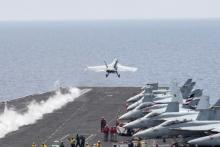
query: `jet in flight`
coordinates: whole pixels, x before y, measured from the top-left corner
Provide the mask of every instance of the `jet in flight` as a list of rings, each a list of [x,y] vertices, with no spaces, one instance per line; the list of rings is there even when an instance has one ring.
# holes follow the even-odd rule
[[[119,64],[119,63],[118,59],[115,58],[112,63],[108,64],[106,63],[108,62],[104,61],[105,65],[97,66],[90,66],[86,68],[89,70],[91,70],[97,72],[106,72],[106,79],[109,75],[110,74],[116,74],[118,77],[119,79],[120,77],[119,71],[124,72],[128,71],[129,72],[133,72],[137,71],[137,68],[136,67],[132,67],[126,66]]]

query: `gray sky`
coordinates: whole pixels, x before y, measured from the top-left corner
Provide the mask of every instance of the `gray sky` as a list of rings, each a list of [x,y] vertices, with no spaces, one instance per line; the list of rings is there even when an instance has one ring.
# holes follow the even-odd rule
[[[0,20],[71,20],[112,19],[153,19],[164,18],[162,19],[171,18],[220,18],[220,0],[0,0]]]

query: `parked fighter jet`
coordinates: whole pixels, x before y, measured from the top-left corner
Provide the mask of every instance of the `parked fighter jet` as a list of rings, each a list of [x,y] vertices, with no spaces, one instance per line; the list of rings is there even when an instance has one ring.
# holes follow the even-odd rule
[[[156,104],[157,103],[169,103],[171,101],[172,97],[174,94],[174,93],[178,91],[179,95],[181,95],[181,97],[186,98],[183,96],[188,95],[190,95],[187,93],[191,93],[192,90],[195,85],[195,82],[193,82],[191,83],[186,85],[184,84],[180,89],[177,84],[178,83],[172,83],[173,85],[171,89],[171,92],[170,92],[165,95],[157,95],[155,98],[155,94],[151,94],[151,96],[146,95],[139,100],[134,103],[133,103],[127,107],[128,112],[129,111],[133,109],[143,102],[153,102],[153,99]],[[159,99],[160,100],[156,101],[155,100]]]
[[[187,142],[190,144],[198,145],[209,146],[219,146],[220,144],[220,133],[216,133],[218,134],[213,134],[208,136],[196,138],[197,139],[193,139]]]
[[[220,133],[220,129],[218,126],[220,125],[220,121],[217,121],[217,119],[213,118],[210,121],[210,116],[205,113],[204,113],[206,110],[203,110],[199,112],[199,113],[196,120],[188,119],[187,118],[187,117],[183,119],[174,119],[166,121],[163,123],[157,126],[139,132],[134,135],[136,137],[144,138],[146,139],[159,138],[176,137],[180,135],[183,137],[207,135],[204,133],[209,132],[217,133],[216,132]],[[217,112],[213,111],[212,111],[214,115]],[[198,117],[202,115],[204,116],[202,117]],[[209,113],[209,110],[207,110],[208,111]]]
[[[174,118],[177,119],[188,118],[193,119],[197,117],[199,112],[197,111],[193,111],[189,109],[180,108],[180,112],[178,108],[172,108],[176,105],[174,104],[168,104],[167,109],[166,111],[162,112],[155,112],[153,111],[147,115],[141,118],[131,122],[128,123],[123,127],[128,128],[146,128],[153,127],[167,120],[174,119]],[[198,110],[207,109],[209,108],[209,97],[204,97],[202,98],[201,98],[197,108]],[[171,110],[168,109],[170,108]]]
[[[120,115],[119,120],[134,120],[142,117],[147,114],[151,112],[160,113],[165,112],[167,104],[171,101],[171,96],[174,96],[170,94],[161,96],[161,95],[154,97],[152,97],[152,94],[145,94],[145,96],[139,101],[142,101],[139,105],[132,110],[130,110],[130,108],[132,105],[127,108],[127,109],[131,111],[129,111],[121,116]],[[188,102],[184,104],[184,106],[185,108],[187,104],[187,108],[192,108],[191,104],[190,102],[193,102],[194,102],[194,99],[190,98],[190,101],[186,101]],[[191,87],[190,83],[188,86],[184,86],[183,90],[186,89],[191,88]],[[181,95],[179,94],[181,99],[178,99],[179,102],[183,101],[182,100]],[[193,107],[194,109],[194,105],[198,103],[197,101],[197,103],[193,103]],[[177,93],[174,95],[178,95]],[[195,96],[197,95],[196,93]],[[189,92],[191,92],[190,90]],[[199,94],[198,96],[200,96]],[[130,98],[129,100],[131,100]],[[167,99],[168,98],[170,99]]]
[[[162,91],[163,89],[163,93],[162,95],[158,94],[155,97],[158,99],[162,99],[167,98],[172,96],[169,94],[165,94],[170,91],[169,89],[171,88],[167,87],[164,86],[162,88],[160,85],[160,88],[158,83],[147,83],[146,85],[142,87],[143,91],[140,93],[126,100],[128,101],[125,102],[129,103],[133,103],[139,100],[143,97],[145,93],[152,93],[154,89],[154,92],[155,93],[156,91],[155,90],[159,90]],[[187,80],[183,85],[180,90],[181,90],[183,97],[183,98],[187,98],[187,95],[189,95],[193,88],[195,84],[195,82],[192,82],[192,79],[187,79]],[[194,90],[196,95],[199,91],[201,93],[200,97],[202,95],[202,91],[201,90],[197,91],[199,90]],[[194,97],[194,93],[192,91],[191,95],[193,95],[190,97]],[[191,87],[190,89],[189,87],[190,85]],[[188,88],[186,89],[187,86]]]
[[[120,79],[120,76],[119,71],[128,71],[133,72],[137,71],[137,68],[135,67],[124,66],[120,64],[119,63],[118,59],[115,58],[112,63],[108,64],[106,63],[108,62],[104,61],[105,65],[99,66],[90,66],[86,68],[89,70],[91,70],[97,72],[106,72],[106,77],[108,77],[110,73],[116,74]]]
[[[125,121],[135,120],[142,117],[147,114],[155,110],[159,111],[162,110],[160,111],[165,111],[166,108],[168,104],[156,104],[152,102],[145,102],[141,104],[134,109],[124,114],[119,117],[119,120],[127,120]]]
[[[220,125],[220,121],[196,121],[184,119],[181,120],[172,120],[166,121],[163,123],[157,126],[141,131],[133,135],[133,137],[138,137],[146,139],[164,138],[177,137],[180,135],[184,137],[189,137],[201,135],[205,135],[204,131],[191,131],[185,130],[187,131],[179,130],[179,128],[184,127],[190,126],[191,127],[197,127],[195,126],[202,128],[207,125]]]

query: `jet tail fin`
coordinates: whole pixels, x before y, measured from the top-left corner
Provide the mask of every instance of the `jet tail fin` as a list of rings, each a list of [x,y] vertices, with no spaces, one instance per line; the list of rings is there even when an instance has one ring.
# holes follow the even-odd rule
[[[189,98],[196,97],[201,97],[203,94],[203,90],[201,89],[196,89],[192,91],[189,97]]]
[[[158,83],[149,83],[145,85],[152,87],[153,90],[158,90],[159,85],[158,87],[159,84]]]
[[[143,102],[152,102],[154,97],[154,95],[149,93],[145,93],[144,95]]]
[[[196,109],[199,110],[205,110],[209,108],[210,106],[210,100],[209,96],[205,96],[201,97],[199,101]]]
[[[190,85],[188,84],[192,83],[192,79],[190,78],[191,79],[187,79],[183,86]]]
[[[211,108],[216,108],[214,109],[220,108],[220,100],[219,98],[216,102]]]
[[[178,86],[178,85],[175,81],[173,84],[172,82],[171,91],[173,95],[173,97],[171,101],[171,102],[175,102],[182,103],[183,98],[182,95],[182,94],[179,87]]]
[[[106,61],[104,61],[106,68],[108,68],[108,65]]]
[[[170,102],[170,104],[169,102],[165,111],[166,112],[179,112],[179,103],[177,102]]]
[[[208,109],[210,105],[209,101],[209,97],[207,96],[203,96],[200,100],[197,107],[197,110],[199,110],[199,113],[196,119],[197,120],[201,120],[199,121],[204,120],[214,120],[214,115],[215,115],[213,110],[209,109]]]
[[[190,95],[196,83],[195,82],[191,82],[193,83],[190,83],[186,85],[184,84],[180,89],[181,92],[184,99],[188,98]]]

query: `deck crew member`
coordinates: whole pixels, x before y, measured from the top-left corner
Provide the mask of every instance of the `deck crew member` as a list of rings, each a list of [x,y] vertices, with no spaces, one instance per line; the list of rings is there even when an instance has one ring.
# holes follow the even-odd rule
[[[108,141],[109,132],[109,128],[108,125],[106,125],[103,130],[104,136],[104,141]]]
[[[98,141],[96,147],[102,147],[101,143],[102,142]]]
[[[102,117],[101,122],[101,132],[103,132],[103,130],[106,125],[106,119],[105,121],[104,117]]]
[[[78,147],[79,146],[80,147],[80,139],[79,135],[77,133],[76,138],[76,147]]]
[[[37,146],[33,141],[32,147],[37,147]]]

